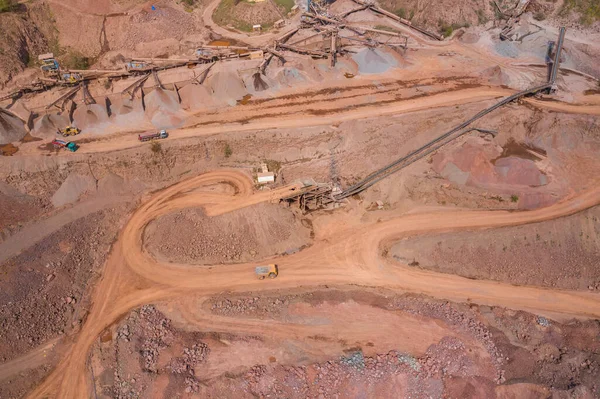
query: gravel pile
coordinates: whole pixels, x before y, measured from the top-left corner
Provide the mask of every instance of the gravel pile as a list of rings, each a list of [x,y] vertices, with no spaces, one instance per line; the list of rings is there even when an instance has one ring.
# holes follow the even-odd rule
[[[470,336],[483,345],[491,357],[497,371],[496,379],[498,383],[504,382],[502,367],[504,361],[504,357],[492,339],[492,334],[489,330],[486,325],[477,320],[476,315],[471,311],[459,311],[449,302],[440,303],[427,301],[419,298],[407,296],[394,298],[390,304],[390,308],[403,310],[409,313],[440,319],[444,321],[449,325]]]
[[[160,352],[171,344],[173,340],[173,334],[170,320],[165,317],[151,305],[146,305],[141,308],[139,313],[140,317],[140,321],[137,326],[141,331],[140,354],[143,365],[143,371],[155,373],[158,371],[157,366],[157,362]]]
[[[272,255],[291,252],[307,245],[310,241],[310,231],[297,220],[292,212],[278,205],[265,203],[245,208],[226,214],[214,217],[207,217],[201,209],[189,209],[164,216],[151,223],[147,229],[145,241],[151,252],[172,262],[206,264],[218,264],[235,263],[260,260]]]
[[[353,55],[352,58],[357,64],[359,73],[364,74],[374,74],[386,72],[389,69],[398,65],[397,60],[390,54],[378,49],[370,48],[366,48]]]
[[[211,90],[213,94],[217,99],[231,106],[235,106],[238,100],[242,99],[248,92],[243,82],[239,77],[239,76],[231,71],[219,71],[209,77],[206,82],[207,87]]]
[[[27,133],[24,123],[19,119],[15,117],[2,112],[0,112],[0,145],[9,143],[17,141],[23,138]]]

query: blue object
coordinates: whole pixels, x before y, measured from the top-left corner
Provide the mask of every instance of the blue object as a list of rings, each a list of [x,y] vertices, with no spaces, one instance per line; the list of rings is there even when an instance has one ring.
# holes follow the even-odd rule
[[[152,4],[151,9],[154,11],[156,11],[156,7],[153,5]]]

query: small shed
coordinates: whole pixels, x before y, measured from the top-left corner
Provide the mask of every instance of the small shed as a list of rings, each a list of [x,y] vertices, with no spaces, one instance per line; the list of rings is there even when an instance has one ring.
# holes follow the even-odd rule
[[[285,26],[285,20],[283,19],[281,19],[279,20],[274,23],[274,27],[276,28],[280,28],[284,26]]]
[[[275,176],[273,172],[269,172],[265,173],[258,173],[257,176],[257,180],[259,184],[264,184],[273,183],[275,180]]]
[[[260,32],[261,30],[262,29],[260,24],[257,24],[252,26],[252,30],[255,32]]]

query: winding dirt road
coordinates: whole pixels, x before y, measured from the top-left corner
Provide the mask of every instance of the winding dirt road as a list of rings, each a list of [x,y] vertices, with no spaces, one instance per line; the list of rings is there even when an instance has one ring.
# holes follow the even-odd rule
[[[159,263],[144,251],[143,240],[144,229],[153,219],[182,208],[203,206],[208,215],[216,215],[265,201],[275,200],[296,190],[297,186],[287,186],[268,192],[253,193],[253,185],[248,176],[239,171],[220,170],[195,177],[161,191],[144,204],[133,214],[116,243],[106,266],[105,273],[94,294],[94,303],[88,318],[70,351],[62,360],[55,370],[30,396],[34,398],[52,397],[69,398],[86,397],[90,389],[86,363],[91,346],[103,330],[132,309],[143,304],[194,294],[208,296],[225,291],[241,292],[315,286],[351,284],[422,293],[439,298],[480,303],[530,311],[560,319],[575,317],[600,317],[599,295],[585,292],[565,291],[512,285],[488,281],[476,281],[451,275],[419,270],[398,264],[382,256],[385,248],[401,237],[426,233],[495,228],[543,221],[572,214],[600,204],[600,188],[597,184],[591,189],[546,208],[528,212],[484,211],[450,211],[410,214],[353,229],[342,226],[330,230],[311,247],[294,255],[271,259],[280,265],[280,277],[268,284],[255,278],[252,271],[253,264],[201,267],[183,264]],[[200,192],[197,188],[224,183],[235,187],[235,195]],[[211,319],[210,314],[205,313],[201,316],[207,324]],[[217,324],[224,321],[215,316]]]

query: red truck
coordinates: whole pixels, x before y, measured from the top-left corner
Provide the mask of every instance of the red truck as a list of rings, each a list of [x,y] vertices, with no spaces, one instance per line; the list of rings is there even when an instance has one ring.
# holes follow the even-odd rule
[[[165,129],[155,133],[151,133],[143,134],[138,135],[138,139],[143,142],[152,140],[157,139],[164,139],[168,137],[168,134]]]

